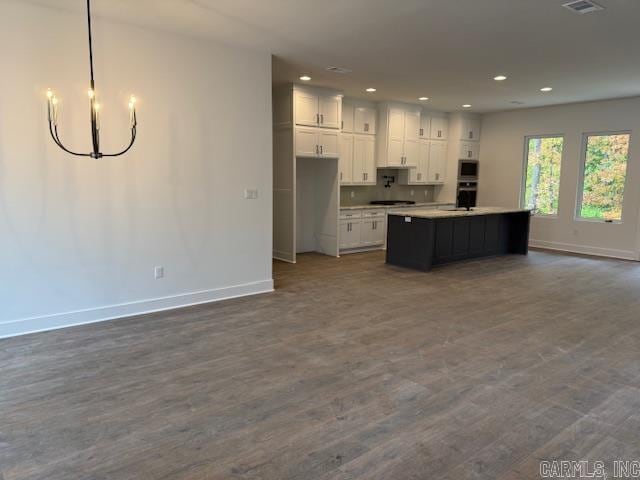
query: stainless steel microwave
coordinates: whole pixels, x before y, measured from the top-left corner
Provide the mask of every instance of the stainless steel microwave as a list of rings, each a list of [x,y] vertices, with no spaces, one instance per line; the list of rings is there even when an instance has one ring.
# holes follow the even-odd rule
[[[459,160],[458,180],[475,180],[478,178],[479,162],[476,160]]]

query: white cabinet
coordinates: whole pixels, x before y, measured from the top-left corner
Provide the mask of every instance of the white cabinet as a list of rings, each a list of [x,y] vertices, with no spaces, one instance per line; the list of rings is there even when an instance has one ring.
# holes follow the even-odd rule
[[[376,132],[376,122],[377,110],[372,106],[366,106],[356,100],[357,103],[342,103],[342,131],[346,133],[353,133],[374,135]]]
[[[460,148],[459,159],[472,159],[477,160],[479,156],[479,142],[460,142]]]
[[[341,125],[341,97],[337,96],[327,96],[321,95],[319,98],[318,106],[319,120],[319,126],[326,128],[339,129]]]
[[[420,139],[428,139],[430,135],[431,131],[431,127],[432,117],[424,111],[420,117],[420,124],[419,135]]]
[[[295,146],[296,156],[305,157],[311,157],[319,155],[318,135],[316,129],[308,128],[296,128],[295,133]]]
[[[339,132],[327,131],[316,128],[310,128],[296,127],[295,132],[295,151],[297,157],[314,157],[335,158],[339,158]]]
[[[342,103],[342,133],[353,133],[354,129],[354,118],[355,108],[352,104]]]
[[[341,184],[359,185],[376,185],[375,145],[375,139],[372,135],[350,134],[342,133],[340,155],[340,180]]]
[[[336,131],[329,131],[331,132],[321,130],[318,135],[320,135],[318,139],[320,150],[320,156],[330,158],[339,158],[339,133]]]
[[[381,210],[366,209],[364,210],[350,210],[342,211],[340,215],[339,244],[341,250],[345,250],[363,248],[380,247],[384,245],[386,237],[386,210]]]
[[[295,110],[295,123],[298,125],[313,126],[317,126],[319,121],[318,116],[318,95],[314,93],[305,91],[295,90],[294,94]]]
[[[375,149],[375,139],[368,135],[354,135],[353,162],[353,184],[365,184],[376,185],[376,174],[375,157],[374,153]]]
[[[351,184],[353,181],[353,161],[354,139],[353,134],[349,134],[341,133],[341,142],[339,162],[339,179],[341,184]]]
[[[480,137],[480,122],[479,118],[471,117],[465,117],[462,121],[462,126],[461,131],[460,140],[465,141],[479,141]]]
[[[322,128],[339,129],[341,125],[342,98],[338,95],[333,95],[300,88],[296,88],[294,92],[294,119],[296,125],[321,127]]]
[[[433,140],[446,140],[448,135],[448,119],[446,115],[442,114],[434,114],[431,116],[430,129],[430,133],[429,138]]]
[[[447,143],[443,141],[436,141],[429,141],[429,159],[428,174],[427,178],[429,183],[444,183],[446,176]]]
[[[364,247],[373,246],[379,246],[385,244],[385,221],[386,213],[378,211],[370,212],[365,210],[363,213],[361,229],[361,237],[360,246]]]
[[[376,134],[376,117],[377,113],[374,108],[357,106],[354,112],[354,123],[353,127],[355,133],[366,134]]]
[[[392,106],[383,106],[380,115],[380,131],[378,135],[378,167],[411,167],[417,165],[419,153],[420,131],[420,110],[416,108]]]
[[[421,185],[439,183],[444,182],[444,174],[446,162],[446,142],[425,140],[420,142],[419,147],[419,158],[416,168],[400,171],[399,176],[398,183],[404,185]]]
[[[342,249],[359,248],[361,240],[361,234],[362,214],[360,210],[348,213],[341,213],[340,217],[339,240],[339,248]]]

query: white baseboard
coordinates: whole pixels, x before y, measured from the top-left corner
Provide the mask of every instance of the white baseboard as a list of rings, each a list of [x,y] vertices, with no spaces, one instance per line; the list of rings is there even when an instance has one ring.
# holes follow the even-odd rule
[[[0,322],[0,338],[3,338],[104,321],[167,310],[251,295],[271,292],[274,290],[273,279],[226,287],[138,301],[89,309]]]
[[[557,242],[532,239],[529,242],[530,247],[535,247],[552,250],[568,252],[589,255],[607,257],[628,260],[640,260],[638,252],[632,251],[612,249],[590,246]]]

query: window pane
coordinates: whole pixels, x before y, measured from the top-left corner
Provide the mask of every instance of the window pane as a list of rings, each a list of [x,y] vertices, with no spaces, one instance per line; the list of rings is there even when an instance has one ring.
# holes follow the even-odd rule
[[[538,214],[557,215],[563,143],[563,137],[542,137],[540,138],[528,138],[527,151],[526,179],[524,197],[524,207],[531,209]]]
[[[630,137],[627,133],[618,135],[588,135],[586,142],[582,198],[580,208],[580,217],[608,220],[620,220],[622,216],[622,207],[628,156],[629,142]]]

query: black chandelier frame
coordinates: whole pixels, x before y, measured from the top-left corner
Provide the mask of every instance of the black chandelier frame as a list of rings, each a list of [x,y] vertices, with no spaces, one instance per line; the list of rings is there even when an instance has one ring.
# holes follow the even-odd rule
[[[60,138],[58,130],[58,100],[51,90],[47,91],[48,101],[48,119],[49,129],[52,139],[62,150],[71,155],[99,159],[103,157],[115,157],[120,156],[126,153],[131,149],[135,142],[137,134],[136,98],[132,95],[129,102],[130,114],[130,121],[131,137],[128,145],[122,150],[116,153],[102,153],[100,150],[100,136],[99,105],[96,101],[93,56],[93,45],[91,15],[91,7],[90,0],[87,0],[87,16],[88,38],[90,73],[90,88],[88,92],[91,106],[91,128],[92,146],[93,150],[89,153],[81,153],[71,150],[64,145]]]

